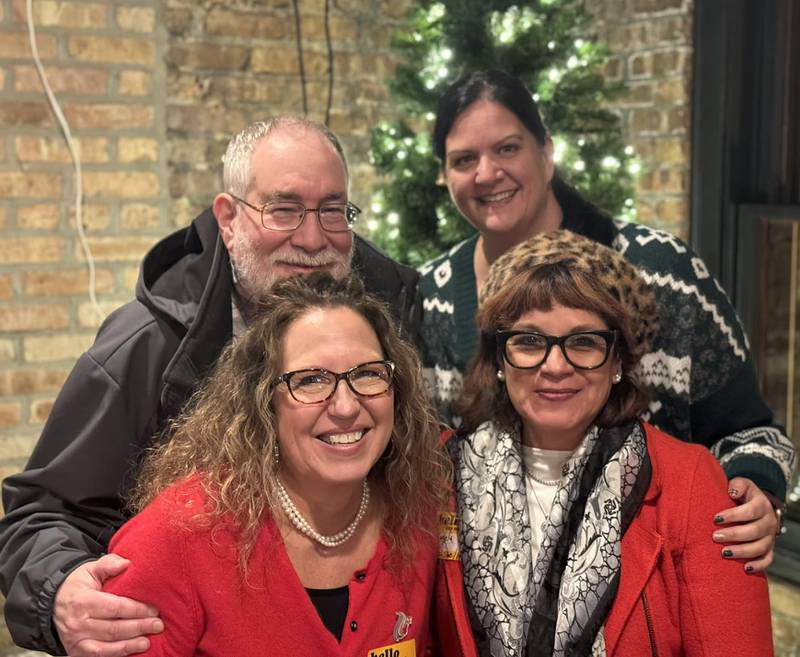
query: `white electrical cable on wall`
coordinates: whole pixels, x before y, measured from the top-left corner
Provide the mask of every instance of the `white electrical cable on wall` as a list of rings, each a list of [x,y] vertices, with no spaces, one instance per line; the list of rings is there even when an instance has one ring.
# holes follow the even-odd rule
[[[95,263],[84,230],[82,211],[83,195],[82,170],[80,161],[72,134],[66,119],[46,77],[45,71],[39,56],[34,26],[32,6],[32,0],[26,0],[27,20],[29,39],[35,65],[43,86],[45,93],[63,134],[74,165],[75,177],[75,219],[77,232],[82,249],[88,265],[89,279],[88,291],[91,304],[99,319],[103,320],[104,314],[98,303],[96,296],[96,286]]]

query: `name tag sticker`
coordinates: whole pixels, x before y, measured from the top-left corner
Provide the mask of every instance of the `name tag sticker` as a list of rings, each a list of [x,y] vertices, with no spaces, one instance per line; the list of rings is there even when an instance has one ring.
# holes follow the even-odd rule
[[[457,521],[455,513],[449,512],[442,512],[439,516],[439,559],[446,560],[459,560],[460,558]]]
[[[373,649],[368,652],[367,657],[416,657],[415,639],[408,640]]]

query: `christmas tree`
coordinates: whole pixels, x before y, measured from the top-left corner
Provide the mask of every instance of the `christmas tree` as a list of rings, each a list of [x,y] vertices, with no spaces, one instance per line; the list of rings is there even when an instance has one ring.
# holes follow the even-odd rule
[[[437,100],[446,87],[468,71],[500,68],[518,77],[531,89],[554,140],[554,157],[562,177],[579,189],[586,198],[615,216],[634,216],[633,179],[639,168],[632,149],[624,145],[618,116],[603,107],[621,88],[605,82],[604,69],[609,54],[606,47],[588,37],[588,16],[575,0],[534,0],[523,5],[504,0],[422,0],[409,12],[408,27],[395,34],[391,45],[404,59],[389,84],[392,95],[404,120],[381,124],[373,130],[370,156],[383,181],[372,196],[367,223],[368,236],[395,258],[416,265],[439,254],[474,231],[453,206],[440,176],[440,165],[432,153],[431,134]]]

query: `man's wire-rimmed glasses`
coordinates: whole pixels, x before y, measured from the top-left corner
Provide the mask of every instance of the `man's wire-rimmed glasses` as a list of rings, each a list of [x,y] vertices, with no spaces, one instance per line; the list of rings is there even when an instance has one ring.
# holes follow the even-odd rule
[[[619,333],[617,330],[582,331],[560,336],[554,336],[526,330],[497,330],[497,339],[498,358],[504,360],[513,367],[519,369],[533,369],[542,365],[547,359],[553,346],[558,346],[567,362],[575,368],[589,370],[599,368],[606,362]]]
[[[259,207],[231,193],[235,200],[260,213],[262,227],[268,230],[279,231],[292,231],[297,229],[302,223],[308,213],[315,213],[323,230],[330,232],[347,232],[352,230],[361,211],[357,206],[349,202],[342,203],[338,202],[323,203],[317,208],[306,208],[301,202],[278,200],[270,201]]]
[[[340,373],[321,368],[310,368],[284,373],[275,379],[273,387],[284,383],[291,397],[302,404],[312,404],[324,402],[333,396],[340,381],[344,379],[352,392],[361,397],[374,397],[385,393],[391,388],[396,364],[387,360],[378,360],[360,364]]]

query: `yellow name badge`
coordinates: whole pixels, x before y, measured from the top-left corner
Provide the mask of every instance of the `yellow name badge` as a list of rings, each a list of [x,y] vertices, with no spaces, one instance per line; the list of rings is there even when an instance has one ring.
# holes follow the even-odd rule
[[[441,512],[439,516],[439,559],[446,560],[459,560],[460,556],[458,536],[458,530],[456,514],[452,512]]]
[[[367,657],[416,657],[415,639],[410,639],[405,641],[388,645],[383,647],[375,648],[369,651]]]

